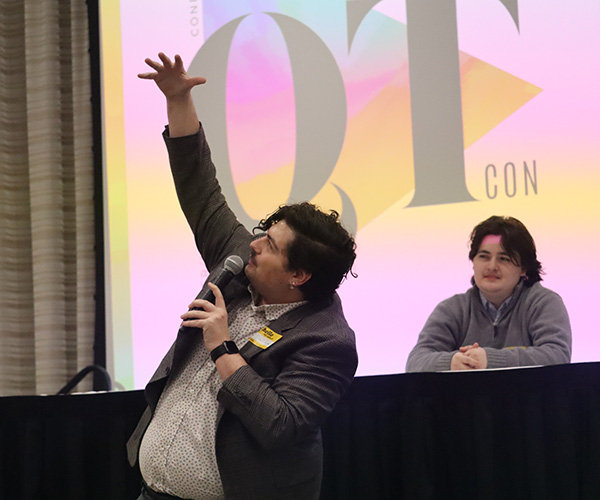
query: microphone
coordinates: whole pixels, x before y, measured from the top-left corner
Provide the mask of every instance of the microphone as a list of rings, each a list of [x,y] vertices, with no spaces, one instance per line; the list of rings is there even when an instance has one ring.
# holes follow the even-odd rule
[[[226,287],[233,278],[243,270],[244,264],[242,258],[236,255],[231,255],[225,260],[223,268],[216,278],[211,282],[222,290]],[[196,298],[206,300],[214,304],[215,302],[215,297],[213,293],[209,288],[204,293]]]
[[[223,269],[221,271],[214,280],[210,281],[222,290],[226,287],[233,278],[243,270],[244,264],[242,258],[236,255],[231,255],[225,260]],[[206,300],[214,304],[215,302],[215,297],[212,291],[207,288],[207,290],[196,298]],[[188,327],[187,327],[182,324],[180,330],[181,331],[186,331]],[[202,308],[196,307],[190,310],[202,310]],[[191,319],[187,319],[183,322],[189,321]]]

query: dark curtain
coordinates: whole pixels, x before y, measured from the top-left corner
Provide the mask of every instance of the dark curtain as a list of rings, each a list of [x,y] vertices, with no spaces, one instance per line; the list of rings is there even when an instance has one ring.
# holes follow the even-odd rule
[[[101,500],[134,500],[140,492],[139,471],[129,467],[126,457],[125,444],[145,406],[145,402],[142,391],[54,396],[0,397],[0,499],[11,500]]]
[[[351,392],[336,409],[324,428],[326,460],[322,499],[332,500],[433,499],[487,499],[506,500],[557,499],[600,499],[600,364],[591,363],[513,370],[454,373],[407,374],[356,379]]]
[[[322,500],[463,499],[529,500],[534,499],[600,499],[600,366],[599,362],[538,368],[464,373],[410,374],[357,378],[323,428],[325,459]],[[96,394],[0,398],[0,499],[15,500],[43,499],[56,500],[134,500],[139,493],[139,470],[128,467],[124,445],[145,406],[142,391]]]

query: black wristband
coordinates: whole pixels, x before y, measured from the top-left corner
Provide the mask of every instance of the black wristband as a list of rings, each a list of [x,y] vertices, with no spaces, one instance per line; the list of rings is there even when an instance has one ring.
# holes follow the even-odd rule
[[[234,341],[227,340],[217,347],[211,351],[210,356],[214,363],[220,357],[225,354],[232,354],[239,353],[239,350],[237,346]]]

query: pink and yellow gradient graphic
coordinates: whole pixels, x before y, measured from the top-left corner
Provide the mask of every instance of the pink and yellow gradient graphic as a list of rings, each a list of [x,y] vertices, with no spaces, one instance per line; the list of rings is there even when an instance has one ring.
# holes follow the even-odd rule
[[[342,209],[336,183],[353,202],[358,218],[356,280],[350,279],[339,288],[349,322],[356,331],[360,358],[359,375],[400,372],[427,316],[441,299],[468,289],[471,272],[466,241],[473,226],[494,213],[516,216],[528,227],[536,240],[539,256],[547,272],[543,283],[563,296],[571,317],[574,335],[573,361],[597,360],[600,344],[591,331],[600,265],[578,256],[599,254],[600,238],[589,238],[597,224],[600,153],[595,143],[600,127],[600,105],[596,96],[600,78],[598,57],[600,10],[593,0],[584,0],[568,12],[541,1],[519,3],[520,31],[500,5],[461,2],[457,11],[466,184],[475,202],[407,208],[414,190],[414,176],[409,77],[403,2],[383,1],[365,17],[348,51],[344,2],[221,2],[205,0],[195,12],[156,1],[129,0],[116,9],[115,3],[103,7],[103,35],[106,154],[115,375],[127,387],[142,387],[174,339],[181,315],[207,275],[176,199],[160,134],[166,121],[164,100],[152,82],[137,80],[136,74],[147,70],[142,60],[159,52],[180,53],[188,65],[205,40],[226,23],[247,13],[231,46],[227,87],[227,115],[229,152],[237,193],[247,213],[258,219],[288,199],[293,175],[297,132],[293,80],[284,39],[272,19],[260,12],[279,12],[306,24],[332,51],[343,77],[347,103],[347,124],[342,150],[329,181],[312,201],[325,208]],[[383,353],[377,346],[390,346]]]
[[[359,230],[414,189],[413,161],[408,66],[404,63],[397,71],[382,78],[364,82],[349,82],[348,100],[353,103],[365,101],[348,120],[345,144],[330,182],[343,188],[352,200],[359,215]],[[471,145],[538,94],[541,89],[466,54],[460,54],[465,148]],[[288,163],[271,173],[264,173],[237,185],[238,193],[248,211],[258,217],[273,208],[273,198],[257,197],[256,192],[281,193],[284,197],[289,191],[293,174],[293,150]],[[333,186],[328,186],[313,200],[320,205],[341,210],[339,196]],[[280,96],[275,96],[271,102],[260,101],[267,118],[279,108]],[[236,134],[237,122],[232,121],[232,135]],[[293,114],[293,101],[290,105],[290,114]],[[364,96],[372,96],[367,102]],[[285,197],[278,202],[285,203]]]

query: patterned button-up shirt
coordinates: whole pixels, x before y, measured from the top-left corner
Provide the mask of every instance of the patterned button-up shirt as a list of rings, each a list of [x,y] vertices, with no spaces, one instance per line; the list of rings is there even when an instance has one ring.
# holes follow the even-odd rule
[[[139,457],[141,474],[151,489],[183,498],[197,500],[224,500],[224,494],[215,455],[215,440],[218,423],[223,410],[216,398],[222,382],[203,342],[198,342],[188,358],[188,362],[170,378],[161,396],[150,424],[142,440]],[[253,334],[285,313],[304,303],[255,305],[255,295],[250,287],[252,298],[232,311],[228,311],[228,325],[231,339],[241,348]]]

